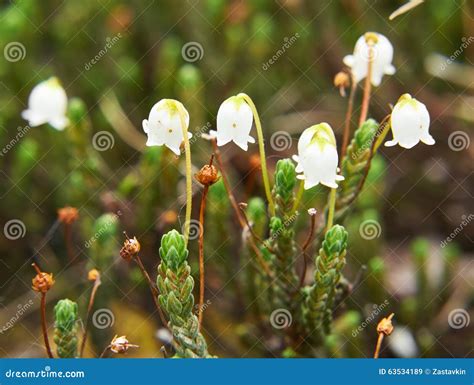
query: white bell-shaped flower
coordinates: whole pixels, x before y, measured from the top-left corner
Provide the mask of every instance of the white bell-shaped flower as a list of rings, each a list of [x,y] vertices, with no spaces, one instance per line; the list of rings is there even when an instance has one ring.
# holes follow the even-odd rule
[[[29,96],[28,103],[28,109],[22,111],[22,116],[32,128],[43,124],[48,123],[58,130],[62,130],[68,125],[69,121],[66,115],[68,102],[66,93],[59,81],[55,76],[48,79],[48,80],[41,82],[35,86]]]
[[[335,137],[332,129],[328,123],[321,123],[306,129],[301,135],[298,142],[298,156],[293,156],[293,159],[297,162],[296,171],[301,174],[296,178],[304,180],[304,188],[307,189],[314,187],[320,183],[331,188],[338,188],[337,181],[345,180],[343,176],[337,175],[338,167],[338,156]]]
[[[158,146],[165,145],[177,155],[180,155],[180,146],[184,139],[183,132],[183,128],[181,124],[180,111],[184,112],[186,130],[188,129],[189,123],[189,114],[181,102],[171,99],[162,99],[151,108],[148,119],[144,119],[142,123],[143,129],[148,137],[146,144],[148,146]],[[192,137],[192,133],[188,133],[188,138]]]
[[[250,107],[242,96],[238,95],[229,98],[224,101],[219,108],[217,116],[217,131],[211,131],[210,134],[217,137],[217,145],[222,146],[232,141],[241,148],[246,151],[248,150],[248,143],[255,143],[255,139],[249,135],[252,127],[253,119],[253,114]]]
[[[343,62],[350,68],[355,81],[357,83],[366,77],[368,72],[368,64],[371,57],[372,59],[371,82],[373,86],[379,86],[384,75],[393,75],[396,71],[392,64],[393,54],[393,47],[389,40],[383,35],[373,32],[368,32],[357,40],[353,55],[348,55],[344,57]]]
[[[420,141],[428,145],[434,145],[435,141],[429,132],[430,118],[429,113],[425,105],[414,98],[409,94],[404,94],[399,99],[392,111],[390,120],[393,137],[391,141],[385,142],[385,146],[390,147],[398,144],[402,147],[408,149],[412,148]]]

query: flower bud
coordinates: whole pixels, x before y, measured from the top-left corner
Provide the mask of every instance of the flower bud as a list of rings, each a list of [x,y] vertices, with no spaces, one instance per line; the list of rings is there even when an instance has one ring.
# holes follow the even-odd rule
[[[38,292],[45,293],[50,290],[50,289],[54,284],[55,282],[53,278],[53,274],[48,273],[40,271],[36,264],[33,264],[37,272],[37,274],[32,280],[32,288],[33,290]]]
[[[334,80],[334,86],[338,88],[342,97],[346,96],[346,94],[345,89],[349,87],[350,85],[350,75],[344,71],[340,71],[335,75]]]
[[[120,256],[127,261],[129,261],[136,255],[137,255],[140,250],[140,244],[136,238],[136,237],[131,238],[133,239],[127,238],[125,241],[123,246],[120,251]]]
[[[71,224],[77,220],[79,216],[77,208],[69,206],[66,206],[66,207],[58,209],[58,220],[63,223],[66,224]]]
[[[127,336],[123,336],[117,337],[119,336],[115,335],[110,344],[110,350],[114,353],[119,354],[123,354],[127,352],[130,347],[137,348],[140,346],[136,345],[130,344],[126,337]]]
[[[378,324],[377,327],[377,331],[378,333],[382,333],[388,336],[392,333],[394,328],[391,321],[394,315],[394,312],[387,317],[383,318]]]

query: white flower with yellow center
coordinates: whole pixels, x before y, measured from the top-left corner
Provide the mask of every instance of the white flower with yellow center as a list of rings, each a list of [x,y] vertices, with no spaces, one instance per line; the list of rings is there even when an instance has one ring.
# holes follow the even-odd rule
[[[66,93],[59,81],[55,76],[48,79],[48,80],[41,82],[35,86],[29,96],[28,103],[28,108],[22,112],[22,116],[32,128],[43,124],[48,123],[58,130],[62,130],[68,125],[69,121],[66,115],[68,102]]]
[[[177,155],[180,155],[180,146],[184,139],[183,133],[183,129],[181,121],[181,114],[183,114],[185,128],[187,131],[189,124],[189,114],[181,102],[171,99],[162,99],[151,108],[148,119],[144,119],[142,123],[143,129],[148,137],[146,144],[148,146],[158,146],[165,145]],[[192,134],[188,132],[188,137],[191,138]]]
[[[355,81],[357,83],[368,76],[369,59],[372,61],[371,78],[370,80],[373,86],[379,86],[384,75],[393,75],[396,71],[392,64],[393,54],[393,47],[389,40],[383,35],[373,32],[368,32],[357,40],[353,55],[348,55],[344,57],[343,62],[350,68]]]
[[[412,148],[420,141],[428,145],[434,145],[435,141],[429,132],[430,118],[429,113],[425,105],[414,98],[409,94],[405,94],[400,97],[391,114],[390,121],[393,137],[391,141],[385,142],[385,146],[390,147],[398,144],[402,147],[408,149]]]
[[[211,131],[210,134],[216,136],[218,146],[222,146],[232,141],[246,152],[248,149],[248,143],[255,143],[255,139],[249,135],[252,127],[253,119],[253,115],[252,110],[243,97],[239,95],[228,98],[224,101],[219,108],[217,115],[217,131]]]
[[[296,177],[304,181],[304,188],[307,189],[314,187],[320,183],[331,188],[338,188],[337,181],[345,180],[343,176],[337,175],[338,167],[338,156],[335,137],[332,129],[328,123],[321,123],[308,128],[302,133],[298,142],[298,156],[292,156],[297,163],[296,171],[301,174]]]

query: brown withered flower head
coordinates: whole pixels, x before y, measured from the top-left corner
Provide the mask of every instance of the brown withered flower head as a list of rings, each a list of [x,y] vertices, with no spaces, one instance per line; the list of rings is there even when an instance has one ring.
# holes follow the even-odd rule
[[[195,176],[196,180],[204,186],[210,186],[215,183],[219,180],[218,172],[216,167],[210,164],[206,165],[204,165],[201,169]]]
[[[50,289],[54,284],[55,282],[53,278],[53,274],[51,273],[41,272],[38,266],[34,263],[33,262],[33,266],[37,272],[37,274],[32,280],[32,288],[33,290],[41,293],[45,293],[50,290]]]
[[[130,347],[136,348],[140,347],[138,345],[130,344],[126,337],[127,336],[120,336],[115,335],[110,344],[110,350],[114,353],[119,354],[123,354],[127,352]]]
[[[140,250],[140,244],[136,238],[137,237],[130,238],[129,239],[127,235],[127,239],[125,241],[123,246],[120,251],[120,255],[124,260],[129,261],[136,255],[137,255]]]
[[[58,209],[58,220],[63,223],[68,225],[71,224],[77,220],[79,216],[77,208],[69,206],[68,206]]]
[[[392,319],[394,315],[394,312],[387,317],[384,318],[378,323],[377,328],[377,333],[382,333],[387,336],[388,336],[392,333],[394,328],[392,324]]]

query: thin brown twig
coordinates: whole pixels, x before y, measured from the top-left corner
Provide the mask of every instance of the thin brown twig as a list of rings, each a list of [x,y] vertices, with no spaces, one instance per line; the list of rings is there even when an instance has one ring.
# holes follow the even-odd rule
[[[111,346],[110,344],[108,345],[107,345],[105,349],[103,351],[98,358],[104,358],[104,356]]]
[[[199,303],[198,318],[199,328],[201,327],[203,315],[204,293],[205,286],[204,247],[204,216],[206,204],[206,200],[209,188],[209,186],[205,185],[202,192],[200,207],[199,220],[200,224],[199,243],[199,260],[200,278],[199,299]]]
[[[151,280],[150,276],[146,270],[140,257],[138,253],[134,258],[141,271],[147,282],[151,292],[156,309],[157,308],[161,322],[162,322],[163,326],[169,329],[167,324],[166,319],[160,306],[158,302],[158,298],[159,292]]]
[[[365,169],[364,170],[364,174],[358,185],[356,190],[354,194],[348,204],[349,205],[353,203],[360,193],[363,187],[368,176],[371,165],[371,163],[376,151],[376,144],[379,140],[380,135],[382,135],[385,129],[385,125],[387,121],[390,117],[388,114],[381,122],[371,144],[370,152]],[[379,130],[382,128],[382,131]]]
[[[378,336],[376,347],[374,355],[374,359],[380,358],[379,357],[380,351],[383,340],[385,335],[383,333],[379,333]]]
[[[49,342],[47,326],[46,325],[46,292],[41,292],[41,317],[42,331],[44,339],[45,347],[47,354],[49,358],[54,358]],[[36,263],[33,262],[32,265],[36,271],[39,276],[42,276],[43,274]]]
[[[90,321],[91,313],[94,303],[96,294],[98,289],[101,284],[101,280],[99,275],[94,281],[90,296],[87,310],[86,321],[84,328],[84,333],[80,349],[80,353],[79,357],[82,358],[86,344],[87,339],[88,335],[88,326]]]
[[[311,220],[310,230],[304,244],[303,244],[302,248],[304,265],[302,273],[300,278],[299,289],[303,286],[305,277],[306,276],[307,266],[307,250],[309,247],[313,238],[315,227],[316,219],[316,215],[314,214],[310,214]]]
[[[238,205],[230,187],[225,171],[222,160],[220,152],[218,148],[216,138],[211,140],[213,146],[214,152],[215,157],[219,168],[221,172],[221,174],[226,191],[239,223],[243,230],[247,225],[239,209]],[[256,245],[253,238],[249,238],[249,242],[251,247],[255,253],[257,257],[257,261],[269,276],[273,278],[273,273],[270,269],[263,256],[261,252]]]
[[[351,75],[351,88],[348,100],[348,107],[346,112],[344,129],[343,134],[341,150],[341,154],[340,158],[341,162],[345,155],[349,141],[350,133],[351,119],[353,111],[355,92],[357,88],[357,84]]]

